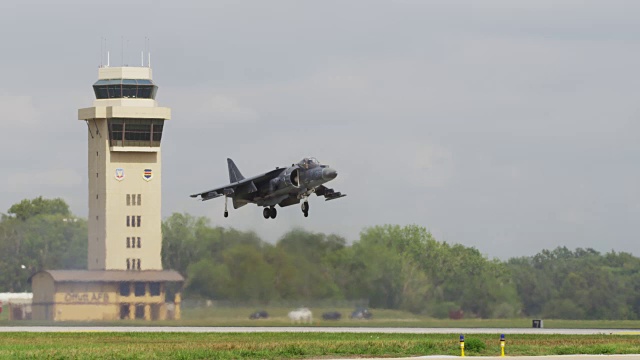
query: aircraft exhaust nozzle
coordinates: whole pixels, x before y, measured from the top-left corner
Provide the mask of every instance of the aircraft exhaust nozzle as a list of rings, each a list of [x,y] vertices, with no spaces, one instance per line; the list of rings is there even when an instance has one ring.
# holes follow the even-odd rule
[[[325,180],[331,180],[336,178],[337,176],[337,171],[334,169],[327,167],[322,170],[322,178]]]

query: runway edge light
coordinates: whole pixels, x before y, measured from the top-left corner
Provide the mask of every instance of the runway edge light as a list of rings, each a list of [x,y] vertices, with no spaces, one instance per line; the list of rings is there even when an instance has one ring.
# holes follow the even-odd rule
[[[461,357],[462,357],[466,356],[464,354],[464,336],[462,333],[460,336],[460,343],[461,353]]]
[[[501,353],[501,357],[504,357],[505,355],[505,343],[506,343],[505,339],[505,335],[503,334],[501,334],[500,339]]]

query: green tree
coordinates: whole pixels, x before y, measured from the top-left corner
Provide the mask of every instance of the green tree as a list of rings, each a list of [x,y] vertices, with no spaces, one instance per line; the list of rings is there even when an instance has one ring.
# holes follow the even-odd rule
[[[634,282],[640,272],[639,260],[627,254],[608,253],[604,256],[592,249],[577,249],[573,252],[565,247],[559,247],[553,250],[545,250],[530,258],[511,259],[509,262],[526,314],[555,318],[576,319],[638,319],[638,313],[634,307],[638,298],[631,289],[635,289]]]
[[[289,274],[287,288],[280,286],[283,291],[282,298],[321,299],[342,298],[342,293],[335,280],[336,276],[335,266],[338,255],[345,247],[345,239],[334,235],[328,235],[320,233],[311,233],[297,228],[283,235],[275,247],[288,255],[278,257],[278,262],[274,263],[277,279],[282,279],[284,271],[294,270],[293,274]]]
[[[229,298],[229,287],[233,284],[229,270],[225,264],[215,263],[210,259],[204,258],[188,266],[185,288],[186,295],[198,298],[221,300]]]
[[[25,200],[12,206],[9,211],[10,215],[3,215],[0,221],[0,284],[0,291],[25,291],[29,288],[28,279],[31,274],[44,269],[81,269],[86,268],[87,254],[87,227],[86,220],[75,217],[69,212],[67,203],[60,199],[49,200],[40,197],[33,200]]]
[[[201,240],[203,234],[209,231],[208,226],[209,220],[202,217],[197,218],[187,214],[174,213],[162,222],[162,250],[161,252],[163,267],[175,270],[186,276],[188,266],[197,262],[202,254],[201,249],[206,246],[206,242]]]
[[[13,215],[17,218],[23,221],[38,215],[45,214],[53,215],[56,214],[64,216],[69,216],[70,214],[69,208],[65,201],[59,198],[51,199],[45,199],[41,196],[31,200],[26,199],[17,204],[12,205],[8,210],[8,214]]]
[[[403,309],[418,312],[423,311],[432,285],[432,281],[425,271],[423,263],[427,244],[433,240],[430,233],[423,228],[414,225],[404,227],[387,225],[368,228],[361,233],[360,240],[353,245],[353,254],[351,258],[351,269],[355,275],[350,286],[353,290],[348,293],[352,297],[368,297],[372,307]]]

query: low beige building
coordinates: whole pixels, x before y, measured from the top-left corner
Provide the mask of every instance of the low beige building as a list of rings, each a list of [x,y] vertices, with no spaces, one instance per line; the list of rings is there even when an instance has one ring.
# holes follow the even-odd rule
[[[175,271],[156,271],[152,270],[135,272],[112,270],[43,270],[31,276],[32,286],[35,290],[32,305],[32,319],[37,320],[70,321],[81,321],[98,320],[107,321],[123,319],[160,320],[180,319],[180,293],[176,293],[174,303],[165,303],[168,284],[177,283],[177,289],[185,279]]]

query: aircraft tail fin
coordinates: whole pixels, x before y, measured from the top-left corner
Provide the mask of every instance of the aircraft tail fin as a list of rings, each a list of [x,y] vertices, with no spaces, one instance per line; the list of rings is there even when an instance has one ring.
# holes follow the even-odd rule
[[[228,158],[227,160],[228,164],[229,176],[231,184],[242,180],[245,179],[235,164],[232,159]]]

